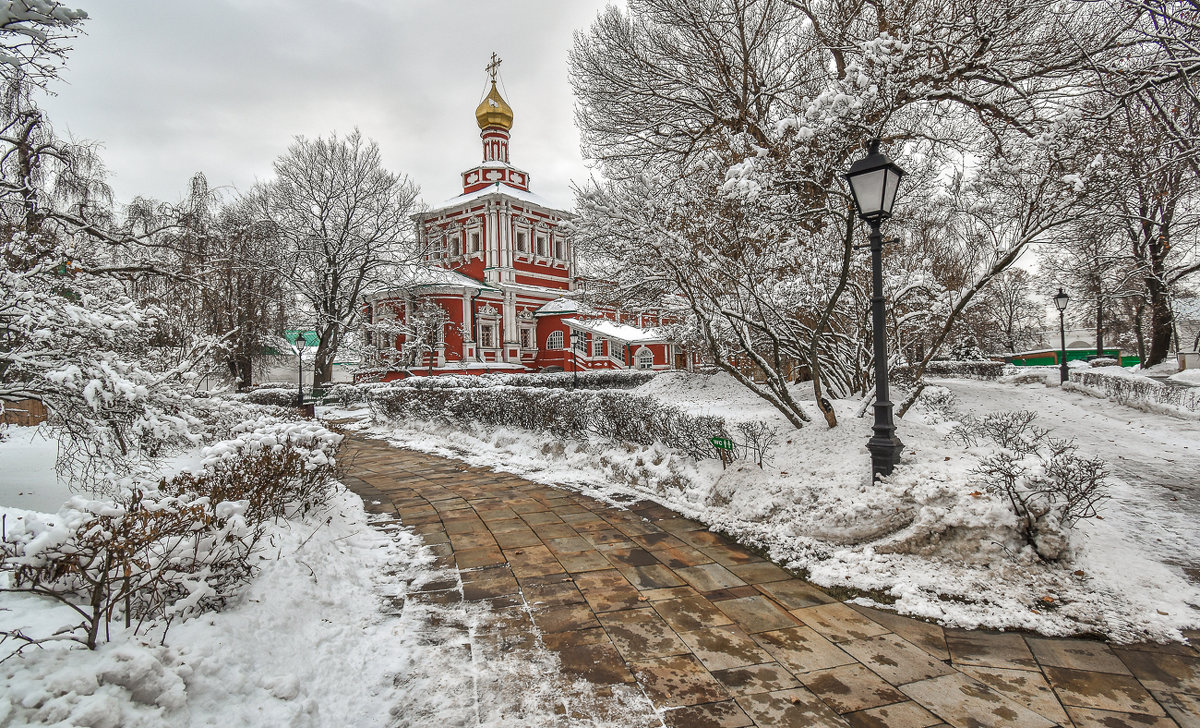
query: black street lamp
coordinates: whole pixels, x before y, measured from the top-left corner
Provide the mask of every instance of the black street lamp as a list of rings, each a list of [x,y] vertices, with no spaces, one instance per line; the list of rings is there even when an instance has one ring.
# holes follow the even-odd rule
[[[873,475],[890,475],[899,459],[904,446],[895,433],[893,406],[889,393],[882,269],[882,222],[890,217],[899,183],[905,172],[879,150],[880,140],[876,138],[870,141],[867,156],[855,162],[844,176],[847,180],[860,218],[870,225],[869,241],[872,258],[872,319],[876,398],[874,409],[873,435],[866,446],[871,453]]]
[[[296,406],[302,408],[304,404],[303,381],[303,353],[307,343],[304,332],[301,330],[297,332],[297,338],[295,344],[298,357],[298,386]]]
[[[1053,301],[1060,314],[1060,339],[1061,343],[1060,366],[1060,383],[1066,383],[1069,378],[1067,362],[1067,354],[1065,336],[1065,312],[1069,299],[1068,294],[1060,287],[1058,294],[1053,297]]]

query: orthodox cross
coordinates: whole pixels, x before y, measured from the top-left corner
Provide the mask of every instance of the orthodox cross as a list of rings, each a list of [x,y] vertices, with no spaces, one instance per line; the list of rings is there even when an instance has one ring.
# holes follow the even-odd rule
[[[495,52],[492,52],[491,57],[491,62],[484,68],[490,75],[492,83],[495,84],[498,69],[502,61]]]

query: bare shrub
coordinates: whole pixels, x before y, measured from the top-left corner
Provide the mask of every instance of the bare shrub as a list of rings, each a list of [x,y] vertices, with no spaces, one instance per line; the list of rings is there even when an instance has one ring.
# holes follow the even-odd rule
[[[973,418],[959,425],[951,435],[970,446],[987,440],[999,446],[998,450],[982,459],[972,473],[980,478],[985,489],[1008,503],[1018,520],[1020,532],[1041,558],[1050,561],[1058,560],[1066,554],[1068,543],[1066,532],[1082,519],[1096,517],[1098,505],[1107,498],[1107,466],[1103,460],[1080,457],[1073,441],[1052,438],[1047,431],[1034,425],[1036,414],[1029,411],[993,413],[978,419]]]
[[[341,438],[314,424],[260,420],[245,424],[236,437],[207,448],[203,471],[162,480],[157,487],[128,488],[113,498],[101,500],[73,499],[55,516],[30,515],[13,520],[5,519],[0,530],[0,569],[10,573],[10,585],[4,591],[23,592],[51,598],[73,609],[81,621],[48,639],[77,641],[93,649],[114,619],[139,629],[148,619],[164,624],[223,606],[254,573],[250,559],[264,533],[267,521],[320,506],[331,496],[335,466],[332,454]],[[13,631],[0,635],[20,642],[22,647],[44,641]]]

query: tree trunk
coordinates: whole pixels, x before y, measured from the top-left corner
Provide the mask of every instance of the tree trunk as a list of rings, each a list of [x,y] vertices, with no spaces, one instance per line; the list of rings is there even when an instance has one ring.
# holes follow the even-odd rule
[[[1174,325],[1172,312],[1169,303],[1166,288],[1156,279],[1150,278],[1146,281],[1149,295],[1151,312],[1150,325],[1150,344],[1148,356],[1143,362],[1143,367],[1153,366],[1163,362],[1169,354]]]
[[[1096,306],[1096,354],[1100,357],[1104,357],[1104,341],[1103,318],[1103,309],[1101,296],[1097,295]]]

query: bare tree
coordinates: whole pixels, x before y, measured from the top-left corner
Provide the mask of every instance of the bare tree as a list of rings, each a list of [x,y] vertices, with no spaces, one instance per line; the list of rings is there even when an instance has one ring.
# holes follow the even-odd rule
[[[362,312],[362,296],[378,284],[382,284],[397,265],[420,258],[410,217],[418,188],[405,177],[383,169],[378,146],[356,130],[348,136],[310,139],[299,136],[286,153],[274,163],[276,178],[252,191],[248,201],[262,219],[270,222],[275,238],[285,246],[283,274],[312,318],[319,340],[315,356],[314,386],[330,382],[333,362],[347,331],[357,324]]]

